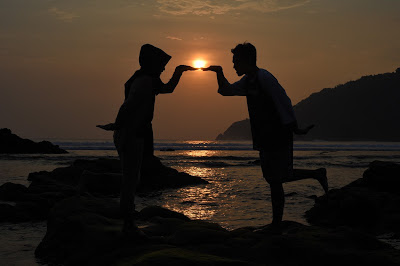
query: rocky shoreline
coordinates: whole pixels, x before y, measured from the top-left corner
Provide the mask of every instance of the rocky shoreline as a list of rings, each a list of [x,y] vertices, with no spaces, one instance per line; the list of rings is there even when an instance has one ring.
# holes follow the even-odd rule
[[[278,234],[267,225],[263,227],[245,227],[230,231],[217,224],[199,220],[192,220],[182,214],[156,206],[147,207],[137,213],[138,225],[148,237],[126,236],[121,234],[122,221],[119,212],[118,201],[108,198],[117,195],[120,182],[119,165],[118,160],[106,159],[78,160],[68,167],[58,168],[51,172],[31,173],[28,178],[33,181],[28,188],[18,185],[7,183],[0,187],[0,199],[17,202],[15,206],[1,204],[2,221],[18,222],[22,220],[47,219],[47,232],[34,255],[44,263],[59,265],[336,265],[400,265],[400,251],[377,239],[377,235],[384,233],[391,233],[399,239],[400,205],[400,194],[397,190],[400,174],[400,165],[392,163],[374,161],[365,172],[363,177],[340,189],[332,189],[327,195],[317,198],[314,207],[305,213],[311,226],[289,221],[284,221],[281,234]],[[145,167],[144,174],[151,180],[143,183],[141,189],[142,193],[165,188],[207,183],[204,180],[181,173],[162,165],[155,157],[151,167]],[[85,178],[86,193],[77,193],[77,188],[82,182]]]
[[[400,164],[378,161],[374,161],[370,165],[361,178],[340,189],[334,189],[329,191],[328,195],[317,198],[314,207],[306,212],[306,219],[312,224],[332,228],[332,227],[345,226],[357,230],[370,233],[376,235],[387,233],[393,233],[400,237]]]

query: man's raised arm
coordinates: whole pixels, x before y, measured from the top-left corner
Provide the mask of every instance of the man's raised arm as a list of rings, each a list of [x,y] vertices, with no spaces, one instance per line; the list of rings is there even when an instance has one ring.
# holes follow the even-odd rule
[[[216,72],[217,76],[218,86],[219,86],[218,91],[218,93],[224,96],[245,96],[246,94],[246,90],[244,84],[244,78],[232,84],[230,84],[228,80],[225,77],[221,66],[210,66],[206,68],[201,69],[204,71],[211,71]]]

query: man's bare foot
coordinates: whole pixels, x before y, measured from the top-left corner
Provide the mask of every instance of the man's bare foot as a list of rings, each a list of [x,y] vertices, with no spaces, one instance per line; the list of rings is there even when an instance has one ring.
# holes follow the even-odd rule
[[[123,238],[124,238],[130,241],[130,240],[134,240],[140,242],[145,242],[149,240],[149,237],[141,230],[138,227],[133,219],[125,219],[124,222],[122,230],[122,234]]]

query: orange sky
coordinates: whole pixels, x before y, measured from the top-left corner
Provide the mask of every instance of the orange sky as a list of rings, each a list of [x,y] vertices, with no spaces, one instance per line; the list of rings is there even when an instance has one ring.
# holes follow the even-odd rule
[[[221,64],[228,79],[232,82],[238,79],[232,67],[230,49],[239,43],[246,41],[253,43],[258,48],[258,66],[267,69],[277,77],[294,104],[315,92],[367,75],[393,71],[400,66],[400,0],[258,0],[231,0],[213,1],[191,0],[156,0],[140,1],[118,0],[113,1],[97,0],[66,1],[56,0],[0,1],[0,127],[7,127],[23,137],[38,138],[48,138],[111,139],[111,134],[95,128],[95,124],[113,121],[123,98],[123,84],[138,67],[138,55],[141,44],[150,43],[163,49],[173,57],[162,76],[163,81],[168,81],[176,65],[183,64],[192,64],[195,59],[201,58],[212,64]],[[185,73],[173,94],[157,96],[154,123],[155,137],[159,139],[213,139],[232,123],[248,116],[244,97],[222,97],[216,93],[217,85],[215,73],[196,71]]]

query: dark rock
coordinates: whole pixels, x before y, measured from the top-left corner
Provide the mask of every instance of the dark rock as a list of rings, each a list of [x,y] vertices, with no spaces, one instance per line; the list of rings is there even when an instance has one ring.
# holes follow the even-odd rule
[[[363,176],[363,180],[366,186],[372,189],[387,192],[394,193],[400,195],[400,165],[395,163],[379,161],[375,161],[370,164],[368,169],[364,172]]]
[[[41,202],[37,200],[36,201],[32,201],[18,202],[15,206],[10,204],[0,204],[0,222],[6,222],[17,223],[31,221],[38,221],[46,219],[49,211],[50,207],[47,203],[43,201]]]
[[[220,225],[203,221],[189,221],[191,222],[184,223],[180,225],[169,239],[169,243],[177,245],[203,244],[205,243],[209,244],[213,243],[224,242],[230,236],[228,231],[222,228]]]
[[[63,154],[68,152],[62,149],[58,145],[54,145],[48,141],[35,142],[31,140],[27,139],[20,138],[20,137],[12,133],[10,129],[4,128],[0,130],[0,153],[15,154],[31,154],[35,153],[46,154]]]
[[[179,219],[185,221],[189,221],[190,219],[186,216],[180,213],[175,212],[158,206],[151,206],[145,208],[140,211],[140,217],[144,219],[149,220],[155,217],[170,218]]]
[[[100,163],[96,159],[95,161],[79,160],[79,167],[75,162],[74,166],[82,170],[80,178],[89,192],[98,195],[114,195],[119,194],[120,190],[121,178],[119,160],[103,159]],[[146,162],[142,167],[140,183],[138,189],[138,193],[149,192],[169,188],[177,188],[192,185],[207,184],[208,182],[200,178],[181,172],[169,167],[164,166],[156,156],[151,162]],[[98,164],[101,167],[97,167]]]
[[[66,195],[55,195],[50,192],[36,193],[31,193],[31,191],[23,185],[10,183],[9,182],[0,186],[0,199],[7,201],[14,202],[14,205],[3,204],[1,208],[0,222],[21,222],[42,220],[47,218],[47,215],[51,207],[56,200],[64,199]],[[47,190],[42,188],[41,192]]]
[[[363,177],[340,189],[331,190],[327,195],[316,199],[314,207],[305,213],[308,221],[313,224],[332,227],[341,226],[348,226],[352,228],[378,234],[388,232],[400,233],[400,195],[398,188],[400,173],[400,165],[388,162],[375,161],[371,163],[369,167],[364,173]]]
[[[183,216],[159,207],[151,207],[139,213],[137,223],[150,238],[145,241],[134,237],[130,238],[121,234],[122,222],[118,214],[118,202],[87,196],[75,196],[57,203],[49,215],[48,226],[46,235],[34,253],[43,263],[66,265],[223,265],[333,265],[400,265],[400,252],[377,240],[373,236],[345,228],[327,229],[315,226],[307,226],[293,222],[283,221],[281,235],[272,234],[267,231],[253,232],[253,228],[249,227],[228,231],[216,224],[179,218]]]
[[[81,174],[79,187],[81,192],[87,191],[95,195],[99,196],[103,195],[116,196],[120,193],[122,181],[122,174],[118,173],[96,173],[85,170]]]
[[[120,226],[117,221],[112,220],[119,216],[119,209],[117,201],[88,197],[83,200],[78,195],[64,200],[56,204],[49,216],[46,235],[36,250],[37,256],[53,261],[55,257],[63,259],[68,259],[71,264],[76,260],[81,260],[84,255],[91,255],[95,248],[99,248],[104,245],[112,245],[115,243],[102,243],[107,239],[117,233]],[[62,243],[57,241],[57,239],[63,239]],[[83,252],[87,254],[79,254]],[[106,251],[102,248],[101,251]],[[83,265],[83,263],[78,264]]]
[[[21,217],[21,221],[38,221],[47,219],[48,214],[55,202],[49,201],[47,199],[38,197],[34,200],[30,201],[18,202],[15,207],[18,214],[23,214],[19,216],[24,218],[23,220]]]
[[[10,182],[7,182],[0,186],[0,200],[4,200],[9,201],[19,200],[24,197],[24,196],[27,192],[28,188],[23,185],[19,184],[15,184]]]
[[[18,218],[17,210],[16,210],[15,206],[13,206],[9,204],[0,204],[0,221],[3,222],[13,222],[21,220],[21,219]]]
[[[119,195],[121,182],[120,163],[118,159],[97,159],[95,160],[77,160],[73,162],[71,166],[58,168],[50,172],[43,171],[29,174],[28,179],[32,181],[31,187],[50,186],[59,186],[62,191],[69,191],[70,187],[75,187],[79,185],[84,186],[86,190],[99,196]],[[176,188],[190,185],[207,184],[208,182],[198,177],[192,176],[162,165],[159,159],[155,157],[152,161],[143,165],[141,181],[137,192],[146,192],[168,188]]]
[[[121,165],[119,160],[117,159],[111,159],[99,158],[101,159],[91,160],[87,160],[79,159],[74,161],[72,165],[72,167],[73,167],[80,170],[81,171],[86,170],[91,172],[100,173],[120,173],[121,171]]]

